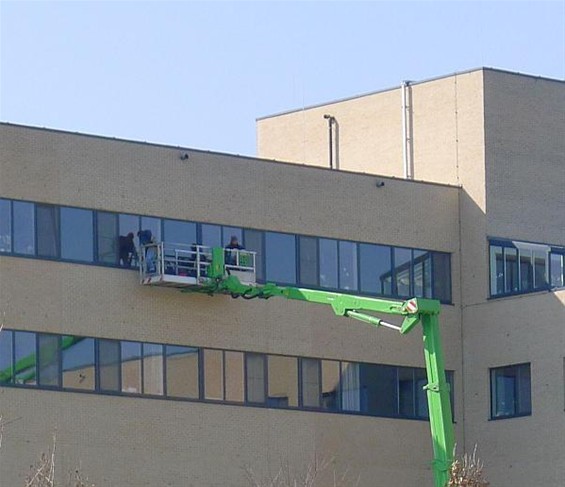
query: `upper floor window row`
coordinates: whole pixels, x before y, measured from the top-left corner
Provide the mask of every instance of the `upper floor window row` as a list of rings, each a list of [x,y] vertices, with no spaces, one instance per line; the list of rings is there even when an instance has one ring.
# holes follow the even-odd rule
[[[556,288],[564,287],[564,272],[565,248],[548,245],[506,240],[490,240],[490,293],[491,297],[525,293]]]
[[[85,209],[14,200],[0,199],[0,253],[131,268],[137,266],[138,231],[149,230],[155,240],[188,245],[195,243],[215,247],[225,246],[233,235],[248,249],[257,252],[257,277],[260,282],[268,281],[282,284],[399,298],[418,297],[434,298],[451,303],[451,266],[449,253],[349,241],[229,226]]]

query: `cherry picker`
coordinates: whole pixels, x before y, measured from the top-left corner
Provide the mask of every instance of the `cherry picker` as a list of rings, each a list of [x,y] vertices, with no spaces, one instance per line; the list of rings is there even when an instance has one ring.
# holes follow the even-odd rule
[[[432,464],[435,487],[446,487],[449,479],[449,470],[453,461],[454,435],[449,390],[446,378],[439,326],[440,303],[436,300],[415,298],[403,302],[349,294],[277,285],[273,283],[258,284],[256,280],[256,253],[245,250],[231,250],[194,245],[168,244],[161,242],[143,246],[140,253],[140,281],[144,285],[177,287],[184,292],[230,295],[234,298],[253,299],[267,299],[278,297],[330,306],[336,315],[361,321],[375,327],[386,327],[405,335],[420,324],[422,328],[427,379],[426,387],[434,458]],[[401,317],[401,325],[390,323],[371,313]]]

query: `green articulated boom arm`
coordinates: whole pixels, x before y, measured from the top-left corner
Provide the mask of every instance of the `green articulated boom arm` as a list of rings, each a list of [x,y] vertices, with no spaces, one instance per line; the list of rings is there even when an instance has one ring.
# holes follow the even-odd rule
[[[183,289],[184,292],[197,292],[209,294],[225,294],[246,299],[280,297],[312,303],[329,305],[336,315],[352,318],[376,327],[384,326],[406,334],[419,324],[422,326],[427,379],[426,385],[434,458],[432,466],[436,487],[445,487],[449,479],[449,470],[453,461],[454,437],[449,388],[446,378],[438,317],[440,310],[440,304],[437,300],[414,298],[403,302],[293,287],[278,286],[271,283],[253,286],[244,284],[236,277],[225,271],[225,251],[221,248],[213,248],[211,265],[208,270],[208,276],[198,288]],[[367,312],[398,316],[403,318],[400,326],[385,321]]]

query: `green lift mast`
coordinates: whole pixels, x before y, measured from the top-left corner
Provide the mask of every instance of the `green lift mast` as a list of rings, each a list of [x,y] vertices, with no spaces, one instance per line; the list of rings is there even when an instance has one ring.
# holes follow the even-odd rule
[[[435,487],[446,487],[449,479],[449,471],[453,460],[454,436],[449,389],[446,377],[438,317],[441,305],[437,300],[414,298],[403,302],[348,294],[276,285],[272,283],[255,284],[254,273],[254,253],[245,251],[235,251],[236,265],[226,265],[226,250],[222,248],[203,250],[199,245],[186,250],[176,248],[167,250],[163,243],[151,244],[141,251],[141,283],[152,285],[167,285],[180,288],[184,292],[214,294],[225,294],[246,299],[279,297],[330,306],[336,315],[355,319],[376,327],[384,326],[395,330],[404,335],[414,329],[419,323],[422,327],[427,378],[426,386],[434,459],[432,463]],[[367,312],[403,317],[401,326],[387,322]],[[193,270],[187,277],[176,277],[184,268]],[[248,280],[243,277],[251,269],[254,277]],[[150,259],[152,263],[148,270]]]

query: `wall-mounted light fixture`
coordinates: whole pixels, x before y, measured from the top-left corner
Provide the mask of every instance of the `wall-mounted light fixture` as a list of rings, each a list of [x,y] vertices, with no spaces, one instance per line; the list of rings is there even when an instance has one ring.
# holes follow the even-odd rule
[[[183,160],[188,160],[189,158],[189,154],[186,152],[184,152],[180,154],[180,159]]]
[[[324,114],[324,118],[328,121],[329,145],[329,165],[330,169],[334,169],[334,153],[333,149],[334,145],[334,126],[337,122],[336,118],[332,115],[328,114]]]

